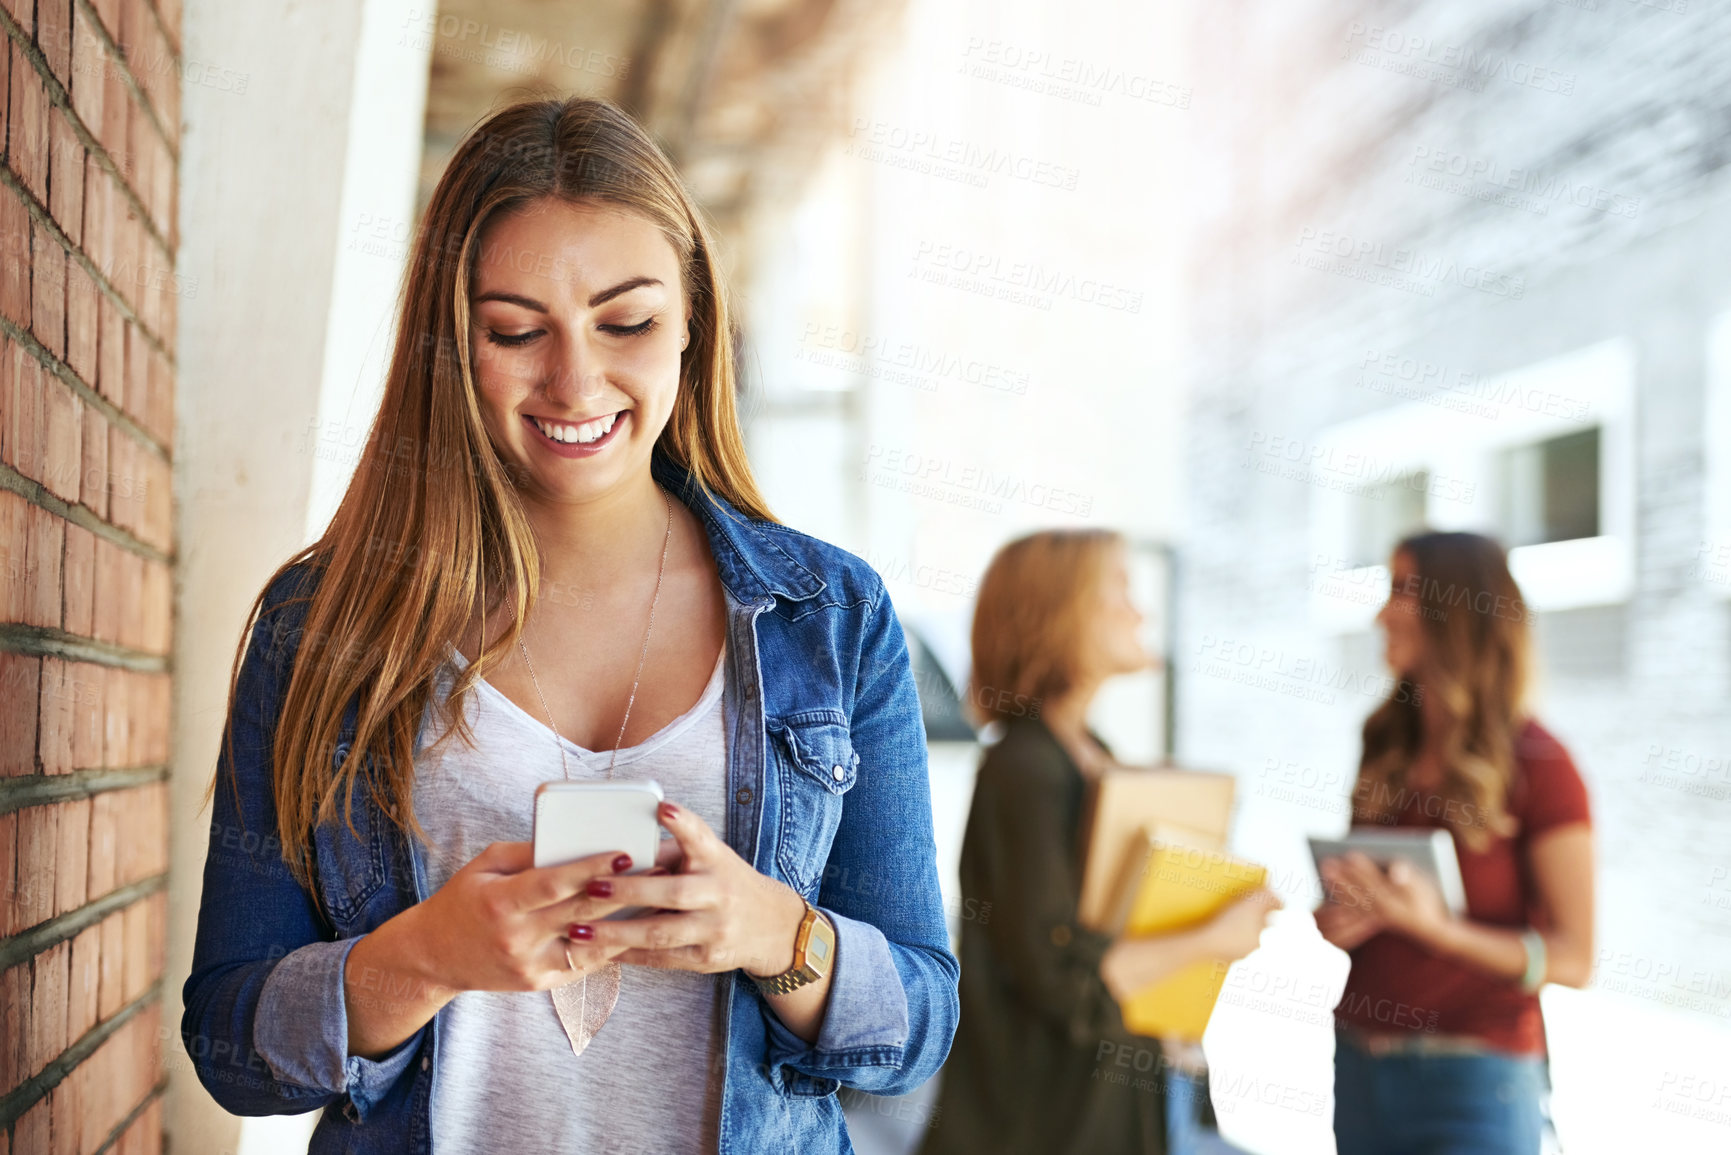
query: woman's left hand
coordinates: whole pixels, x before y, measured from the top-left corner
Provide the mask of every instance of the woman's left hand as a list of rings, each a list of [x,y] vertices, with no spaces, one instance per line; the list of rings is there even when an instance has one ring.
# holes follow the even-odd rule
[[[1430,878],[1398,859],[1385,871],[1363,854],[1353,853],[1334,860],[1328,881],[1338,883],[1356,894],[1357,903],[1371,913],[1387,928],[1407,935],[1421,942],[1432,942],[1453,920],[1437,888]]]
[[[659,859],[671,872],[592,879],[589,894],[629,906],[649,907],[651,912],[632,918],[572,926],[572,938],[602,947],[626,947],[616,960],[629,964],[712,973],[741,968],[760,978],[778,974],[792,967],[796,934],[805,914],[805,901],[791,888],[758,872],[741,858],[696,814],[664,801],[657,816],[678,845],[676,854]]]

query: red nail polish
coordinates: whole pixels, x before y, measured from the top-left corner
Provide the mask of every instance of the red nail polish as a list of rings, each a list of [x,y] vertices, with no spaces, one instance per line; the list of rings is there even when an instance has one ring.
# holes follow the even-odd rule
[[[587,884],[587,892],[590,896],[599,897],[610,897],[613,892],[613,885],[611,880],[600,878],[590,880]]]
[[[677,819],[680,815],[679,809],[673,804],[669,802],[663,802],[661,805],[661,810],[664,817],[671,819]]]
[[[593,939],[593,927],[583,924],[571,924],[568,929],[567,936],[574,940],[586,941]]]
[[[633,861],[630,855],[621,853],[612,860],[611,866],[614,873],[622,873],[630,869]]]

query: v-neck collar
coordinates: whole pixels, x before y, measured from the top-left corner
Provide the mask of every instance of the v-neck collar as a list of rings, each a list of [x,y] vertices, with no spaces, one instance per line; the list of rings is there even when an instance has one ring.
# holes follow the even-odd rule
[[[651,735],[630,746],[620,748],[615,759],[612,749],[592,750],[554,732],[545,720],[539,719],[484,678],[476,679],[479,690],[501,706],[521,723],[540,731],[549,739],[556,739],[581,762],[612,759],[618,765],[624,765],[652,753],[684,732],[713,706],[723,691],[727,647],[725,638],[715,666],[703,690],[693,705]],[[447,643],[447,659],[458,672],[468,667],[469,662],[453,644]]]

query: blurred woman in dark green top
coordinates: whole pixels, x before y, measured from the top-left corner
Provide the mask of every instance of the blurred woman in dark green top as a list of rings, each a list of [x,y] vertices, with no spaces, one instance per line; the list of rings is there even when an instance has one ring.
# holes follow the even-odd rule
[[[1139,639],[1142,616],[1130,600],[1125,542],[1116,532],[1046,531],[1011,542],[997,554],[982,580],[973,625],[969,702],[980,721],[1001,723],[1003,736],[987,750],[978,775],[960,862],[962,898],[990,916],[964,923],[960,945],[962,1018],[955,1042],[941,1076],[940,1108],[922,1155],[1166,1155],[1169,1065],[1157,1041],[1126,1032],[1119,1002],[1195,960],[1237,960],[1255,949],[1273,899],[1266,891],[1246,897],[1197,929],[1163,936],[1114,939],[1078,925],[1081,824],[1087,785],[1112,763],[1111,753],[1085,723],[1089,705],[1105,679],[1150,668],[1152,660]]]

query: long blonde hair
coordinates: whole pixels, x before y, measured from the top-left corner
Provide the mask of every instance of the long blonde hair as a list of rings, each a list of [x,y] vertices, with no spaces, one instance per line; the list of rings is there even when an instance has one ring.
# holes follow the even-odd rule
[[[1087,618],[1112,552],[1123,547],[1124,540],[1118,532],[1102,529],[1040,531],[1003,545],[991,561],[980,583],[972,627],[972,666],[967,694],[969,712],[977,722],[1039,716],[1044,703],[1076,685]]]
[[[1410,584],[1425,645],[1424,682],[1398,678],[1390,697],[1364,722],[1361,765],[1353,800],[1354,822],[1391,823],[1414,799],[1406,784],[1409,768],[1423,745],[1423,704],[1429,698],[1448,720],[1441,753],[1444,776],[1436,814],[1472,848],[1481,850],[1493,837],[1513,835],[1517,825],[1508,810],[1509,793],[1516,774],[1516,742],[1526,719],[1531,662],[1530,617],[1500,544],[1481,535],[1459,531],[1408,536],[1393,551],[1411,561]]]
[[[629,115],[604,100],[577,99],[520,102],[487,118],[462,141],[434,190],[414,240],[382,402],[345,495],[323,537],[276,571],[272,584],[296,563],[310,563],[319,580],[307,603],[299,647],[272,739],[274,796],[283,857],[299,882],[312,886],[312,831],[340,814],[353,826],[354,793],[362,783],[391,823],[425,839],[412,807],[415,739],[447,647],[476,619],[507,603],[513,610],[504,634],[487,642],[453,685],[441,719],[468,737],[461,706],[467,693],[514,646],[540,585],[538,549],[508,465],[497,453],[483,426],[471,364],[469,286],[483,228],[495,216],[546,198],[617,206],[657,225],[679,256],[692,319],[674,409],[653,451],[686,470],[699,494],[717,493],[748,517],[774,521],[749,468],[736,410],[733,331],[712,235],[666,156]],[[349,757],[333,766],[345,710],[352,701],[359,707]],[[246,643],[244,635],[230,675],[230,714]],[[265,598],[262,591],[248,616],[249,633]]]

